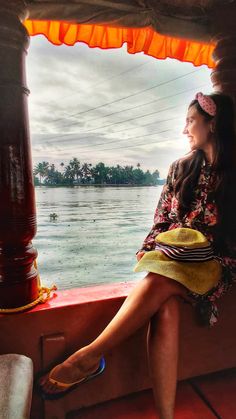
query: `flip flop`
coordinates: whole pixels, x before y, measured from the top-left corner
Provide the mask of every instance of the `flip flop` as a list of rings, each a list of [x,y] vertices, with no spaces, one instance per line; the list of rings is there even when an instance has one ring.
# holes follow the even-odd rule
[[[59,381],[52,378],[53,372],[54,371],[56,367],[55,367],[51,370],[49,374],[48,379],[50,383],[55,385],[59,388],[58,389],[62,388],[62,391],[51,393],[46,392],[40,384],[38,384],[38,388],[42,397],[45,399],[50,400],[54,400],[58,399],[62,397],[79,386],[79,385],[88,381],[94,378],[99,375],[104,371],[105,367],[105,359],[101,358],[99,366],[97,370],[91,374],[86,377],[74,382],[70,383],[64,383]]]

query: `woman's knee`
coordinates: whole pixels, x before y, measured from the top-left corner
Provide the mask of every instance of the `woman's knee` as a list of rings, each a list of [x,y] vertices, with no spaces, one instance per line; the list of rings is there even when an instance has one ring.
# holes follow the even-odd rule
[[[156,291],[160,290],[162,287],[166,288],[169,286],[168,281],[169,283],[169,279],[161,275],[154,273],[150,272],[144,277],[143,281],[145,281],[150,288],[153,287],[155,287]]]
[[[153,332],[154,332],[158,329],[160,333],[163,330],[165,333],[173,327],[177,325],[179,321],[180,301],[179,297],[177,296],[172,296],[162,304],[158,311],[152,318],[150,322],[150,326]]]
[[[172,296],[162,304],[158,312],[158,315],[159,319],[162,319],[162,321],[168,321],[172,320],[174,316],[179,314],[179,309],[180,301],[178,296]]]
[[[149,272],[143,280],[144,281],[146,282],[147,287],[149,290],[159,294],[163,294],[163,296],[166,300],[172,297],[173,296],[183,296],[187,293],[185,287],[172,279],[169,278],[155,273]]]

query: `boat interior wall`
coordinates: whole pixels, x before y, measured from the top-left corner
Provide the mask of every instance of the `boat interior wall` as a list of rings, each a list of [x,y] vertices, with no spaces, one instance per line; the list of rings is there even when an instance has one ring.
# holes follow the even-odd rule
[[[29,312],[13,315],[0,315],[0,327],[1,353],[11,353],[12,351],[26,355],[33,360],[35,374],[46,370],[80,347],[87,344],[98,335],[118,310],[124,299],[134,285],[130,283],[126,284],[121,283],[90,288],[69,290],[57,292],[57,296],[44,305],[38,306]],[[35,391],[32,406],[32,418],[41,419],[44,408],[45,418],[65,418],[68,413],[78,410],[82,407],[92,405],[145,389],[150,387],[146,355],[146,326],[106,355],[106,369],[103,375],[85,384],[58,401],[51,401],[43,402]],[[188,304],[181,304],[181,335],[179,372],[178,376],[180,380],[236,366],[236,334],[232,332],[235,326],[236,316],[234,301],[236,297],[236,287],[231,292],[221,299],[218,307],[223,307],[218,325],[211,329],[205,328],[197,325],[193,310]]]

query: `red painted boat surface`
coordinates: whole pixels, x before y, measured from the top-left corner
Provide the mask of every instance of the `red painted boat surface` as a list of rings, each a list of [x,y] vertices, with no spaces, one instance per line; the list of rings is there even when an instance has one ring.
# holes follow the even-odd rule
[[[215,374],[216,373],[194,379],[190,381],[184,381],[178,384],[175,414],[175,419],[212,419],[217,417],[224,419],[233,419],[236,415],[236,400],[235,396],[236,380],[236,370],[234,369]],[[102,419],[157,419],[158,417],[155,411],[154,401],[151,390],[145,390],[145,391],[137,393],[82,410],[76,412],[72,412],[66,419],[93,419],[97,418]]]

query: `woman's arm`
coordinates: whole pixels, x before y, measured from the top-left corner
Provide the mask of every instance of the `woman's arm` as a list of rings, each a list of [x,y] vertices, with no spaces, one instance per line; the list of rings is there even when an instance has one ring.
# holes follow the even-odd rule
[[[176,161],[170,167],[166,183],[163,188],[157,207],[155,211],[153,227],[145,239],[141,248],[137,253],[137,256],[141,252],[149,251],[153,249],[155,245],[155,238],[159,233],[167,230],[172,222],[169,217],[169,214],[171,210],[171,203],[173,196],[173,180],[176,167]]]
[[[231,277],[234,282],[236,282],[236,246],[232,246],[230,250],[231,250],[230,255],[221,257],[221,262],[224,267],[227,267],[230,273]]]

